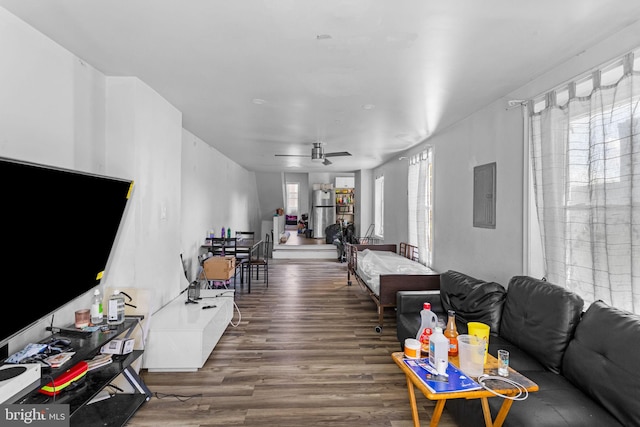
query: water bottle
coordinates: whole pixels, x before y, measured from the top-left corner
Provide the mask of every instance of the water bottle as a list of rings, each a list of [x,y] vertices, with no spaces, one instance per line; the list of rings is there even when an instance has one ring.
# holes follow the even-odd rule
[[[229,228],[227,228],[227,238],[230,239],[231,237],[231,229]]]
[[[108,304],[108,316],[107,321],[109,325],[119,325],[124,322],[125,314],[125,300],[123,295],[116,289],[110,297]]]
[[[223,239],[225,238],[226,234],[226,232],[225,227],[222,227],[221,232],[221,236],[219,236]]]
[[[430,365],[437,369],[439,374],[443,374],[446,373],[446,367],[448,363],[449,340],[444,335],[441,327],[437,326],[430,338],[429,347],[429,361]],[[443,366],[444,372],[441,371]],[[441,361],[445,361],[446,363],[442,363]]]
[[[103,312],[102,297],[99,289],[95,289],[90,311],[91,313],[91,323],[95,325],[100,325],[103,321]]]
[[[429,353],[429,339],[438,323],[437,317],[433,311],[431,311],[431,305],[428,301],[423,303],[423,308],[420,313],[421,317],[421,324],[420,328],[417,333],[416,338],[421,344],[421,353],[425,355]]]

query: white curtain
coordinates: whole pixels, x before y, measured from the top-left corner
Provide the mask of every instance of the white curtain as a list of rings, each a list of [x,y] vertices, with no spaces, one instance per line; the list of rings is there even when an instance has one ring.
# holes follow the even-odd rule
[[[634,71],[634,54],[628,54],[617,63],[545,95],[544,99],[529,101],[531,154],[534,190],[543,246],[546,276],[550,282],[566,287],[583,297],[587,306],[596,299],[637,314],[640,309],[640,73]]]
[[[423,265],[431,266],[432,261],[431,232],[432,234],[431,219],[431,149],[430,148],[411,157],[409,161],[408,184],[408,219],[409,243],[418,247],[419,255],[419,260]]]

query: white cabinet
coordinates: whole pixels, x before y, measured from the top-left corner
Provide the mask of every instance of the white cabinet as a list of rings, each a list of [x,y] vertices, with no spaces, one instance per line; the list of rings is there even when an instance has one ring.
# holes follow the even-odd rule
[[[355,178],[353,177],[336,177],[335,180],[335,185],[336,189],[345,189],[343,188],[351,189],[355,188]]]
[[[227,327],[233,316],[233,307],[234,291],[223,289],[200,290],[201,299],[195,304],[186,304],[186,295],[182,294],[153,315],[146,349],[144,355],[144,367],[151,372],[171,372],[196,371],[203,366]],[[202,307],[214,306],[208,309]]]

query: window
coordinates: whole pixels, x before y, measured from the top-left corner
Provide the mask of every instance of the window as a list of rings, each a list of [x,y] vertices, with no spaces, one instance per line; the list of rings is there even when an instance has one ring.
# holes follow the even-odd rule
[[[628,54],[613,67],[595,71],[588,76],[570,83],[566,87],[547,93],[543,99],[529,101],[529,118],[533,188],[538,216],[546,276],[550,282],[566,287],[580,295],[587,305],[598,300],[631,312],[640,313],[640,280],[635,270],[638,264],[637,249],[640,245],[640,224],[636,218],[640,199],[637,189],[640,182],[640,171],[637,166],[640,153],[640,94],[637,89],[640,84],[640,74],[633,70],[634,54]]]
[[[374,232],[377,237],[384,238],[384,176],[380,176],[375,179],[375,201],[374,224]]]
[[[299,210],[299,183],[286,183],[286,200],[285,215],[298,216]]]
[[[428,147],[427,149],[411,157],[409,161],[408,186],[408,221],[409,243],[418,247],[419,261],[425,265],[431,266],[433,249],[432,246],[433,226],[432,185],[432,148]]]

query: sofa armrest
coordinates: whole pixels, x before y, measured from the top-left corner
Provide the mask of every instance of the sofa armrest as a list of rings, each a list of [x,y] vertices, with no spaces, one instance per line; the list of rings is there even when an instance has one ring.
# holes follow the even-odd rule
[[[432,311],[438,315],[443,313],[442,305],[439,290],[423,290],[419,291],[398,291],[396,294],[396,308],[398,314],[419,314],[423,307],[423,302],[430,302]]]
[[[420,290],[416,291],[398,291],[396,294],[396,309],[397,331],[397,337],[403,349],[405,339],[410,338],[415,338],[421,323],[420,313],[424,302],[430,302],[432,311],[444,322],[444,318],[440,294],[440,290]]]

